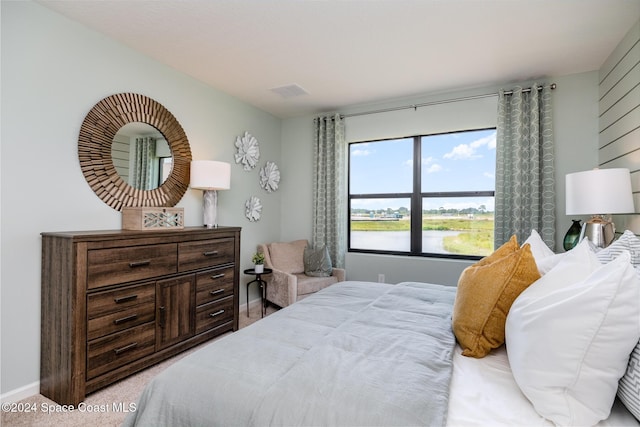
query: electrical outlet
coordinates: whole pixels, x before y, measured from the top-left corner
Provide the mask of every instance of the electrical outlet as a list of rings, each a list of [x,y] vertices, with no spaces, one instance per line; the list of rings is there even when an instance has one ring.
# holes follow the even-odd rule
[[[378,282],[380,283],[384,283],[385,281],[385,275],[381,273],[379,273],[378,276]]]

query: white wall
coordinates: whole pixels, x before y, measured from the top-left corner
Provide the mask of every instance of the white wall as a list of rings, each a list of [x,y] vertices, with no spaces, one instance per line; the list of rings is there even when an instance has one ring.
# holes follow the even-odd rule
[[[235,138],[247,130],[259,140],[262,156],[259,167],[268,159],[280,163],[281,120],[230,97],[61,16],[35,3],[2,1],[1,6],[2,73],[1,132],[2,153],[0,170],[1,196],[1,354],[1,393],[6,394],[22,387],[33,387],[39,379],[40,313],[40,233],[44,231],[120,229],[120,213],[112,209],[95,196],[81,173],[77,151],[78,134],[82,121],[93,105],[105,97],[120,92],[136,92],[154,99],[164,105],[180,122],[190,142],[193,158],[222,160],[232,163],[231,190],[219,192],[219,217],[221,225],[242,226],[241,269],[249,268],[250,256],[259,242],[277,240],[280,235],[280,192],[268,194],[259,187],[258,169],[246,173],[233,159]],[[185,208],[185,223],[189,226],[202,225],[202,191],[188,190],[178,206]],[[244,201],[252,195],[260,196],[264,204],[262,220],[251,224],[244,216]],[[245,300],[245,284],[250,278],[241,277],[241,302]],[[258,297],[255,286],[252,290],[252,299]]]
[[[594,71],[570,76],[551,77],[544,80],[557,83],[557,89],[553,92],[555,132],[557,225],[556,250],[562,250],[562,238],[572,222],[564,213],[564,177],[567,173],[591,168],[597,165],[598,118],[598,72]],[[443,104],[421,108],[347,118],[345,124],[347,141],[357,141],[453,130],[452,126],[461,129],[492,127],[496,124],[496,97],[475,100]],[[288,171],[287,181],[296,183],[295,188],[289,186],[282,196],[283,206],[281,222],[282,239],[311,238],[312,186],[312,176],[308,173],[312,170],[313,116],[283,120],[282,135],[282,160]],[[455,285],[459,274],[471,262],[463,261],[434,259],[419,257],[403,257],[349,253],[346,258],[347,279],[377,281],[379,273],[385,274],[385,282],[392,283],[415,280],[426,281]],[[403,99],[380,104],[356,106],[339,111],[344,114],[348,114],[457,98],[488,93],[497,93],[499,87],[487,87],[479,89]],[[508,90],[512,85],[505,85]]]

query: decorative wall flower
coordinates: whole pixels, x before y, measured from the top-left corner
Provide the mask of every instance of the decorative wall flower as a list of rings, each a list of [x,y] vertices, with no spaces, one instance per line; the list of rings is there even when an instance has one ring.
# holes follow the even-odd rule
[[[244,170],[248,171],[252,169],[257,165],[260,155],[259,144],[256,138],[247,132],[246,131],[242,137],[238,136],[235,143],[236,149],[235,159],[236,163],[242,163]]]
[[[252,197],[245,202],[245,215],[248,220],[252,222],[260,220],[262,208],[262,205],[259,198],[254,196],[250,196]]]
[[[273,162],[268,161],[264,167],[260,171],[260,186],[265,190],[270,193],[277,190],[279,184],[280,178],[280,174],[278,166]]]

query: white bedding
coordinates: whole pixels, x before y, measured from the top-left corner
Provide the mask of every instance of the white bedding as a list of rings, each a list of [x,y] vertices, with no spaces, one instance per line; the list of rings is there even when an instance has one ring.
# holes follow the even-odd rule
[[[474,426],[553,426],[554,424],[537,414],[530,403],[520,390],[514,379],[510,369],[505,346],[495,349],[486,357],[478,359],[461,356],[461,347],[457,346],[454,352],[454,368],[451,382],[447,426],[451,427]],[[597,426],[621,427],[626,426],[640,426],[640,424],[616,398],[612,412],[609,418],[600,422]]]

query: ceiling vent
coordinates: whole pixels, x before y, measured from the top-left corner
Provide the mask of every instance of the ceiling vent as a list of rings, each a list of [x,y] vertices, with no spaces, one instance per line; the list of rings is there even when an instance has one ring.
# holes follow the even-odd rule
[[[301,87],[296,84],[289,85],[279,87],[273,88],[272,87],[271,91],[281,96],[285,99],[304,95],[308,95],[309,93]]]

